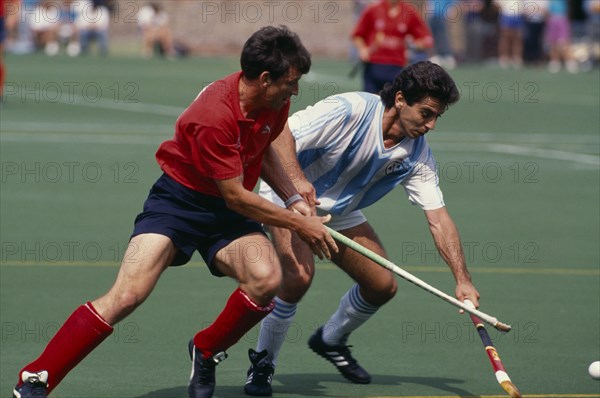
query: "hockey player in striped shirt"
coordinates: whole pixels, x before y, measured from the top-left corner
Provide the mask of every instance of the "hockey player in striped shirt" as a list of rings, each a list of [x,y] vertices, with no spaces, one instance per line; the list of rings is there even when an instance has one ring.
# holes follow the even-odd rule
[[[460,300],[470,299],[477,307],[479,295],[468,272],[458,231],[446,208],[438,182],[435,161],[425,137],[448,107],[458,101],[460,95],[452,78],[438,65],[425,61],[407,67],[377,95],[361,92],[353,92],[334,95],[290,116],[283,132],[273,144],[286,163],[270,169],[282,170],[292,179],[300,195],[296,200],[305,200],[319,214],[332,214],[329,226],[382,256],[386,254],[376,234],[360,209],[373,204],[399,185],[403,187],[410,201],[422,209],[439,253],[448,265],[456,281],[455,296]],[[352,356],[347,344],[349,335],[372,316],[383,305],[395,296],[397,286],[394,274],[339,243],[340,251],[332,256],[332,261],[356,282],[341,299],[337,311],[309,338],[309,348],[334,364],[344,377],[355,383],[368,384],[372,378]],[[296,311],[296,306],[310,286],[315,270],[312,251],[296,234],[283,228],[268,227],[284,271],[283,283],[277,297],[275,310],[263,320],[256,350],[249,350],[251,364],[245,388],[246,395],[271,396],[271,383],[279,352]],[[262,182],[260,195],[281,206],[286,206],[269,186]]]

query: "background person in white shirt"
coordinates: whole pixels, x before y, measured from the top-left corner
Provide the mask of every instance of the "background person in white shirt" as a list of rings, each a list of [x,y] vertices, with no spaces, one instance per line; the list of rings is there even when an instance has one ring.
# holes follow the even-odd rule
[[[110,12],[108,8],[93,1],[82,1],[76,3],[77,7],[76,27],[79,33],[81,55],[88,55],[91,43],[95,41],[97,43],[99,54],[107,57],[109,49],[109,37],[108,35],[110,23]]]
[[[137,15],[138,23],[142,33],[142,52],[144,57],[149,58],[155,54],[155,49],[160,56],[174,57],[173,39],[170,24],[170,19],[168,14],[158,2],[151,2],[141,7]]]

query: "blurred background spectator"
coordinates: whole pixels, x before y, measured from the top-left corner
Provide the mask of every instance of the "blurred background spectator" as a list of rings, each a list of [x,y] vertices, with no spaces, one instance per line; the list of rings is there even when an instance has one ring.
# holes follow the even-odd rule
[[[363,75],[363,89],[368,92],[377,93],[382,89],[384,84],[391,81],[409,62],[408,51],[409,44],[417,50],[430,50],[433,46],[433,39],[426,23],[420,16],[416,8],[407,2],[400,0],[379,0],[364,9],[352,32],[352,40],[358,51],[360,59],[364,64]]]
[[[66,53],[70,56],[76,56],[80,53],[80,48],[78,40],[78,30],[76,25],[76,21],[78,13],[78,7],[80,3],[80,0],[63,0],[61,4],[61,16],[58,28],[58,40],[60,46],[66,49]]]
[[[169,17],[168,13],[164,10],[160,4],[156,2],[151,2],[141,7],[137,15],[138,23],[142,33],[142,50],[143,56],[149,58],[155,55],[170,57],[175,55]]]
[[[359,20],[360,16],[367,5],[373,2],[375,0],[352,0],[352,19],[353,27],[357,22]],[[352,63],[355,63],[360,60],[356,46],[350,43],[349,50],[349,58]]]
[[[427,13],[428,17],[427,22],[431,31],[434,41],[433,55],[430,60],[448,69],[452,69],[456,66],[456,62],[450,42],[447,26],[450,16],[451,7],[456,0],[427,0]]]
[[[496,62],[498,58],[498,54],[500,30],[500,8],[494,0],[484,0],[480,15],[482,23],[482,42],[483,48],[482,59],[486,61],[491,61]]]
[[[4,48],[4,44],[6,37],[6,27],[5,20],[6,10],[4,0],[0,0],[0,105],[1,107],[3,96],[3,92],[5,71],[5,67],[3,58]]]
[[[4,0],[4,7],[3,11],[4,13],[5,35],[5,43],[6,47],[10,47],[13,42],[18,35],[17,31],[19,23],[19,18],[21,14],[20,10],[21,4],[21,0]]]
[[[523,59],[526,64],[533,65],[537,65],[544,61],[544,33],[548,11],[548,0],[527,0],[524,11]]]
[[[8,52],[19,54],[26,53],[34,51],[31,31],[29,26],[24,8],[32,9],[36,5],[39,0],[5,0],[5,8],[7,27],[7,40],[5,48]]]
[[[585,70],[591,69],[594,65],[598,67],[598,61],[600,61],[600,0],[584,0],[583,7],[586,14],[586,29],[585,48],[581,52],[581,56],[577,58],[580,59],[583,64]]]
[[[477,63],[484,62],[493,64],[497,62],[499,42],[499,26],[500,8],[495,0],[463,0],[461,6],[463,13],[463,19],[465,26],[465,34],[466,50],[464,60],[469,63]]]
[[[62,11],[57,2],[50,0],[43,0],[35,6],[32,13],[27,12],[26,17],[32,36],[33,44],[35,51],[44,51],[47,55],[52,56],[57,55],[60,49],[58,41],[58,31],[60,24]]]
[[[502,68],[506,68],[512,66],[516,68],[520,68],[522,64],[523,42],[523,19],[524,7],[523,0],[498,0],[498,4],[500,9],[499,24],[499,34],[498,57],[499,63]]]
[[[340,37],[348,37],[366,10],[384,5],[387,10],[372,21],[384,28],[374,28],[369,43],[367,68],[377,65],[397,70],[408,63],[435,55],[432,59],[448,68],[466,63],[520,67],[523,62],[529,67],[547,66],[549,70],[590,70],[598,65],[600,54],[600,0],[362,0],[322,2],[302,2],[283,0],[275,4],[258,2],[210,2],[154,0],[23,0],[4,0],[6,36],[3,49],[10,54],[27,54],[35,51],[51,55],[66,54],[73,56],[91,53],[96,47],[101,55],[113,54],[136,56],[140,48],[140,32],[142,36],[142,53],[144,57],[163,56],[171,58],[189,53],[203,56],[232,54],[239,50],[239,38],[258,25],[287,24],[299,33],[315,55],[350,59],[355,62],[360,59],[355,38],[340,44]],[[434,39],[427,45],[436,47],[426,54],[419,33],[411,32],[415,15]]]
[[[460,5],[463,17],[462,21],[464,25],[464,33],[465,51],[463,61],[467,63],[475,63],[481,61],[482,57],[482,42],[483,28],[481,16],[481,11],[483,7],[483,0],[461,0]]]
[[[108,8],[102,3],[90,0],[77,0],[75,9],[76,11],[75,22],[79,35],[79,39],[81,55],[88,55],[90,50],[90,46],[93,42],[97,42],[98,51],[101,56],[107,56],[109,49],[109,36],[110,12]]]
[[[545,40],[548,47],[549,57],[548,70],[552,73],[559,72],[563,64],[569,72],[574,73],[578,72],[578,66],[571,53],[571,26],[570,26],[568,5],[566,0],[551,0],[548,9],[548,20],[545,32]]]

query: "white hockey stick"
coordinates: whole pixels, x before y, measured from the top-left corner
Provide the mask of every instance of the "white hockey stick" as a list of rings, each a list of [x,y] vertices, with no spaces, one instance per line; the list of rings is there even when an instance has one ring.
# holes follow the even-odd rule
[[[511,326],[501,322],[496,318],[489,315],[469,306],[439,290],[401,268],[390,261],[368,249],[342,234],[328,227],[326,227],[331,236],[342,243],[364,256],[370,259],[379,265],[391,271],[397,275],[453,305],[477,317],[500,331],[507,332],[511,330]]]

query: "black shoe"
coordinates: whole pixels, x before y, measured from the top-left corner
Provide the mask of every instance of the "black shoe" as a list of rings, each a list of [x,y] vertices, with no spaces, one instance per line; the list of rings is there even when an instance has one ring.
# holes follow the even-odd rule
[[[332,346],[326,344],[323,340],[323,329],[321,326],[310,338],[308,342],[309,347],[316,353],[331,362],[345,378],[355,383],[362,384],[369,384],[371,381],[371,377],[366,370],[362,368],[352,356],[349,349],[350,346],[342,345]]]
[[[215,366],[228,357],[225,352],[220,352],[207,359],[204,359],[200,350],[196,348],[192,339],[189,343],[189,351],[192,362],[192,369],[188,386],[188,393],[190,398],[211,398],[213,395],[215,387]]]
[[[244,391],[247,395],[254,396],[272,396],[272,390],[271,383],[274,372],[274,368],[268,357],[267,349],[257,353],[254,349],[249,349],[248,353],[251,365],[247,373],[247,380],[244,386]]]
[[[39,398],[47,398],[47,392],[46,394],[47,386],[48,372],[44,371],[37,373],[30,373],[24,370],[21,375],[22,384],[13,390],[13,398],[28,398],[32,397]]]

